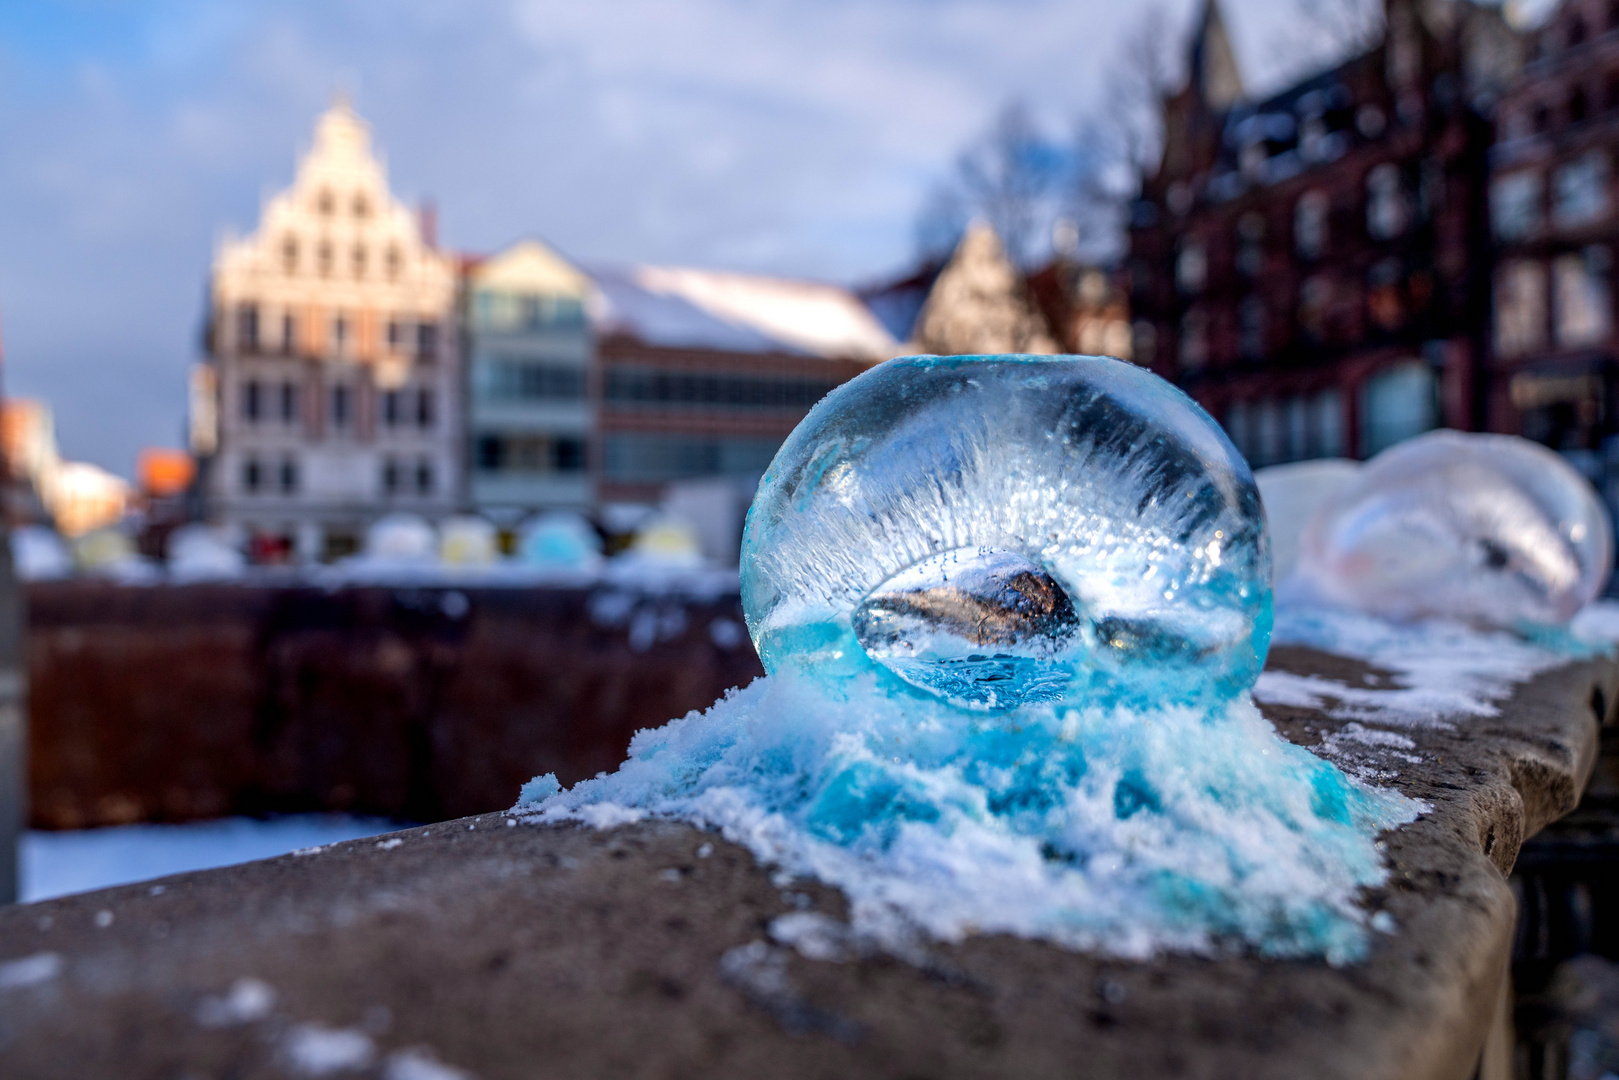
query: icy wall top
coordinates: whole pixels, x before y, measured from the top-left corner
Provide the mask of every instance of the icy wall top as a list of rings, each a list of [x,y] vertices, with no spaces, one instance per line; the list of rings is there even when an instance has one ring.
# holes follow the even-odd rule
[[[1271,622],[1268,542],[1252,473],[1211,418],[1175,388],[1135,365],[1100,357],[906,357],[876,367],[828,395],[792,434],[767,472],[748,518],[743,547],[743,601],[761,658],[772,673],[790,664],[831,678],[871,670],[873,660],[911,685],[973,709],[1002,709],[1030,701],[1228,697],[1249,688],[1263,664]]]

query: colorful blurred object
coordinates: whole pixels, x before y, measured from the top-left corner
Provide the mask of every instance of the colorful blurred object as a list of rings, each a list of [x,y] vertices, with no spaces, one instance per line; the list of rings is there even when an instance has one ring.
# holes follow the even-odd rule
[[[189,453],[176,449],[149,447],[141,450],[137,460],[137,482],[139,488],[145,495],[162,498],[174,497],[184,493],[191,484],[196,474],[195,460]]]

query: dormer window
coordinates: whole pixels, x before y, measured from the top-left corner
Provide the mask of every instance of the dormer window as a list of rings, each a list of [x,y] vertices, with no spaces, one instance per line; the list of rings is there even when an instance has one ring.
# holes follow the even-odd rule
[[[287,236],[283,241],[281,254],[283,270],[287,275],[295,274],[298,268],[299,246],[295,237]]]

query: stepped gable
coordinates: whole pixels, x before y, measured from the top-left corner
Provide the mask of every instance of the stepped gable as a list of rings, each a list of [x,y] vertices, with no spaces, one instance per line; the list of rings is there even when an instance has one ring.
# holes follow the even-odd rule
[[[930,292],[915,326],[913,346],[919,352],[943,355],[966,355],[1008,353],[1054,354],[1060,350],[1044,319],[1031,304],[1023,278],[1009,261],[994,230],[982,221],[971,224]]]

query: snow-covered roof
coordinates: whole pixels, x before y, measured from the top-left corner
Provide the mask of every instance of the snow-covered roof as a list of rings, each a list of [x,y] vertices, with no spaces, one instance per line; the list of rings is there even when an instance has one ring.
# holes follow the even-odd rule
[[[599,334],[625,334],[654,345],[752,352],[780,352],[844,358],[883,360],[898,354],[900,345],[852,291],[827,284],[689,268],[636,266],[625,269],[592,272],[599,292],[591,317]]]

